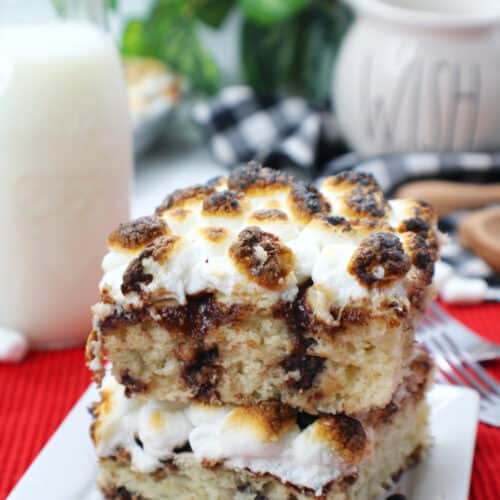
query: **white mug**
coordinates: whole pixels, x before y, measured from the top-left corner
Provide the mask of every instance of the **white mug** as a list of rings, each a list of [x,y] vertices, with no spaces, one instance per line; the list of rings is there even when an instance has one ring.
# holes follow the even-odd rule
[[[494,0],[346,0],[358,14],[341,46],[335,72],[334,97],[337,118],[346,139],[354,149],[363,154],[372,154],[411,151],[481,151],[498,150],[500,146],[500,3]]]

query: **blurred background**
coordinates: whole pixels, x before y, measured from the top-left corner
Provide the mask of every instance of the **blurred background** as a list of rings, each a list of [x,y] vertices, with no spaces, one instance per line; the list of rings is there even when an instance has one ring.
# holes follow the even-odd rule
[[[140,81],[140,73],[145,78],[161,71],[160,61],[165,65],[163,69],[178,78],[172,82],[173,92],[165,97],[186,101],[213,97],[225,87],[232,85],[247,85],[260,96],[273,97],[291,95],[301,96],[318,108],[327,107],[331,96],[332,72],[336,53],[343,35],[352,19],[352,11],[344,4],[334,1],[287,0],[283,1],[193,0],[182,1],[158,0],[139,2],[118,0],[110,3],[109,15],[111,28],[117,39],[128,68],[128,81],[132,86]],[[132,110],[139,113],[142,106],[140,92],[132,92]],[[140,141],[135,147],[141,152],[145,146]]]

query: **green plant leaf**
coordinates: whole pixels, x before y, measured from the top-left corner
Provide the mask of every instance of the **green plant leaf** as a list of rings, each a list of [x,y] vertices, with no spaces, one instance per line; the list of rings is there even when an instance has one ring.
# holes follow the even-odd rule
[[[239,4],[245,15],[254,22],[260,24],[273,24],[289,18],[307,6],[312,0],[239,0]]]
[[[148,56],[157,58],[163,61],[173,70],[187,77],[193,89],[209,94],[215,92],[219,85],[219,72],[211,57],[203,48],[198,38],[196,29],[197,21],[187,3],[181,0],[157,0],[144,20],[135,19],[130,21],[125,30],[122,43],[122,50],[125,55]]]
[[[67,6],[68,2],[68,0],[52,0],[52,3],[57,13],[62,16],[65,16],[68,10]],[[118,0],[105,0],[105,4],[109,9],[116,10],[118,6]]]
[[[258,24],[249,19],[245,19],[242,28],[242,57],[246,81],[259,92],[263,94],[272,94],[281,92],[288,86],[293,72],[295,45],[298,33],[298,27],[293,18],[276,24],[271,27]]]
[[[61,16],[65,16],[67,9],[67,0],[52,0],[52,4],[57,13]]]
[[[217,28],[220,27],[235,4],[237,0],[190,0],[189,2],[192,6],[194,14],[197,18],[205,24],[213,28]]]
[[[122,53],[127,56],[143,56],[147,55],[146,43],[145,24],[141,19],[130,19],[127,23],[122,36]]]
[[[334,59],[342,36],[349,23],[349,19],[343,6],[332,2],[318,2],[300,14],[301,33],[299,47],[297,54],[297,81],[304,95],[314,101],[323,101],[330,96],[332,87]]]
[[[333,76],[333,63],[340,40],[350,20],[344,7],[335,1],[327,0],[312,3],[292,17],[272,25],[263,25],[248,19],[244,21],[242,35],[242,55],[246,81],[259,92],[267,94],[284,92],[303,95],[313,101],[323,103],[330,95]]]

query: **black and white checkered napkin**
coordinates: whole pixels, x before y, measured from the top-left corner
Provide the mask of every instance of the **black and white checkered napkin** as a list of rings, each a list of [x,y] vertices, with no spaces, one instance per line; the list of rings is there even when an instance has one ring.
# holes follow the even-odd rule
[[[466,153],[447,153],[443,154],[423,153],[381,155],[365,158],[348,151],[331,115],[323,109],[310,106],[306,100],[297,97],[283,98],[262,97],[255,94],[251,88],[242,86],[226,87],[211,101],[197,104],[194,109],[194,120],[206,130],[210,150],[216,161],[230,168],[243,162],[256,159],[273,168],[293,166],[303,170],[305,176],[316,179],[345,170],[357,170],[371,173],[389,196],[396,188],[407,181],[436,178],[467,182],[500,182],[500,154]],[[440,220],[440,226],[450,237],[450,243],[443,249],[443,260],[450,265],[454,275],[467,280],[485,280],[489,287],[487,297],[493,299],[500,296],[500,279],[483,260],[460,247],[454,235],[458,222],[465,212],[456,212]],[[462,286],[467,286],[466,281],[462,281]]]
[[[225,87],[212,101],[198,103],[194,108],[193,114],[195,121],[207,131],[209,148],[216,161],[229,167],[254,159],[274,168],[292,165],[303,169],[313,175],[318,164],[318,156],[323,144],[335,151],[328,154],[328,158],[346,150],[341,140],[338,130],[332,122],[330,115],[322,109],[310,106],[304,98],[296,97],[279,99],[275,98],[258,96],[251,88],[243,86]]]

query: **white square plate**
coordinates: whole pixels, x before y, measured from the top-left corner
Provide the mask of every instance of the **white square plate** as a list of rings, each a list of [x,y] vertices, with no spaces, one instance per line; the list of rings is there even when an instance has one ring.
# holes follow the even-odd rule
[[[428,398],[431,408],[431,430],[433,438],[433,445],[425,461],[405,475],[397,491],[404,493],[409,500],[467,500],[468,494],[478,417],[479,399],[477,393],[468,389],[442,385],[437,385],[430,391]],[[92,386],[84,394],[49,441],[7,499],[10,500],[101,500],[102,498],[95,488],[96,462],[93,448],[89,435],[90,416],[87,409],[92,402],[97,400],[97,390]]]

